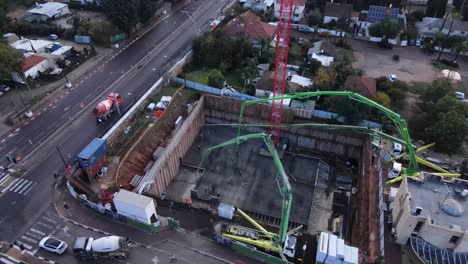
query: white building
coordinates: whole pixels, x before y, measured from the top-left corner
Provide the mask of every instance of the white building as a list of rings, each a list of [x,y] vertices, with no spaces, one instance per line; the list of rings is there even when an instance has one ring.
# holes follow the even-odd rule
[[[439,18],[429,17],[425,17],[422,21],[417,23],[418,28],[420,37],[429,37],[434,38],[439,31],[443,24],[442,33],[447,34],[450,28],[452,22],[448,19],[444,25],[443,20],[445,19]],[[468,37],[468,21],[461,21],[457,20],[454,21],[449,35],[453,36],[457,36]]]
[[[293,4],[292,9],[293,10],[292,19],[293,22],[298,22],[304,17],[305,5],[305,0],[293,0]],[[279,12],[280,10],[280,0],[275,0],[274,7],[274,13],[275,17],[279,18],[280,14]]]
[[[158,221],[154,202],[152,198],[139,194],[128,191],[122,189],[115,195],[113,199],[114,205],[118,213],[129,218],[149,225],[155,225]]]
[[[20,51],[25,54],[26,53],[44,53],[46,52],[46,48],[53,45],[53,43],[49,41],[43,40],[35,40],[27,39],[23,38],[23,39],[18,40],[10,44],[10,46]]]
[[[396,243],[403,245],[407,243],[410,237],[420,239],[436,248],[444,250],[448,249],[454,252],[468,252],[468,218],[467,214],[468,204],[468,181],[460,179],[453,179],[450,181],[445,181],[441,177],[432,175],[427,173],[422,173],[421,177],[417,179],[409,177],[404,178],[394,199],[394,203],[390,205],[392,209],[393,228],[392,232]]]
[[[29,77],[35,79],[35,78],[39,77],[40,73],[45,72],[51,68],[52,68],[53,64],[47,58],[37,55],[33,54],[25,59],[22,63],[21,67],[23,73],[25,77]]]
[[[322,66],[326,67],[330,66],[333,62],[334,61],[334,57],[326,55],[322,53],[312,53],[311,57],[309,58],[317,60],[321,62]]]
[[[27,12],[31,15],[27,18],[27,21],[48,21],[48,20],[64,16],[70,13],[69,9],[67,4],[60,3],[56,2],[47,2],[43,4],[36,4],[36,6]]]
[[[294,74],[296,75],[292,75],[290,82],[293,83],[295,83],[301,86],[302,87],[308,87],[313,85],[313,81],[311,79],[298,75]]]

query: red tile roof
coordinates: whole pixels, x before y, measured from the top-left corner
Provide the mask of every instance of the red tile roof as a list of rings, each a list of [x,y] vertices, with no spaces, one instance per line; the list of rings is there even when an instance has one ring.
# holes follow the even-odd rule
[[[21,68],[22,66],[22,71],[24,72],[30,69],[41,62],[46,59],[46,58],[36,55],[32,55],[28,57],[22,62]]]
[[[376,91],[376,80],[372,78],[363,76],[348,76],[345,82],[345,87],[348,89],[352,88],[357,89],[359,93],[371,99],[375,97]]]
[[[240,37],[244,37],[250,40],[257,40],[266,39],[270,40],[274,38],[276,31],[276,26],[271,25],[262,21],[256,14],[248,10],[237,17],[228,22],[226,26],[224,26],[223,31],[227,36],[234,38]]]

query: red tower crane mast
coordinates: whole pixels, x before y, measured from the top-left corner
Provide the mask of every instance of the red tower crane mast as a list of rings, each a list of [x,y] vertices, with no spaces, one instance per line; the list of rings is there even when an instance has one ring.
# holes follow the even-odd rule
[[[276,4],[280,1],[279,16],[279,20],[277,25],[276,46],[276,50],[275,69],[274,78],[273,97],[281,97],[284,93],[284,89],[286,84],[287,72],[288,54],[290,37],[291,23],[293,8],[293,0],[275,0]],[[272,109],[270,122],[271,124],[271,134],[276,145],[279,143],[280,137],[280,130],[279,126],[282,121],[283,100],[272,100]]]

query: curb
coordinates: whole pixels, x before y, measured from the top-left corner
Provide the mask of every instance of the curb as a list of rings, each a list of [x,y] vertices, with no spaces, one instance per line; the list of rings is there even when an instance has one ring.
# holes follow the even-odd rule
[[[50,264],[58,264],[58,262],[53,261],[40,256],[37,256],[32,253],[33,252],[27,251],[25,251],[29,254],[41,260],[48,262]]]

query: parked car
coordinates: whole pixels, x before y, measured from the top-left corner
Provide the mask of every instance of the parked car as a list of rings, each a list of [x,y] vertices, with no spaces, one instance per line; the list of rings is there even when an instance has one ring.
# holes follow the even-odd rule
[[[299,37],[298,42],[299,45],[303,45],[304,41],[305,40],[301,37]]]
[[[421,45],[421,41],[419,40],[417,40],[415,44],[417,46],[415,47],[420,47]]]
[[[40,247],[50,252],[56,253],[59,254],[63,254],[66,250],[68,246],[66,242],[47,236],[46,235],[39,243],[39,247]]]
[[[392,74],[388,75],[388,80],[392,82],[396,81],[397,79],[397,78],[395,74]]]
[[[409,40],[408,42],[408,46],[415,46],[416,41],[414,40]]]
[[[0,84],[0,91],[4,93],[5,93],[9,91],[10,91],[11,88],[8,86],[4,84]]]
[[[57,40],[58,38],[59,37],[55,34],[50,34],[48,37],[49,40]]]

